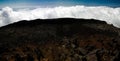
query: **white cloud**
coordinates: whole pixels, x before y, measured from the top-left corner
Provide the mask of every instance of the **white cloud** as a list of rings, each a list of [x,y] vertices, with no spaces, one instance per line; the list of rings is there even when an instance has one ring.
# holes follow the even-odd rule
[[[41,18],[39,19],[57,18],[62,18],[66,17],[75,18],[79,18],[92,19],[90,18],[96,19],[103,20],[110,24],[113,24],[115,26],[120,27],[120,8],[114,8],[102,6],[91,7],[83,6],[74,6],[68,7],[58,6],[60,7],[48,8],[44,8],[28,9],[29,8],[25,9],[13,10],[12,8],[8,7],[3,8],[0,12],[0,26],[2,26],[15,22],[22,20],[29,20]]]

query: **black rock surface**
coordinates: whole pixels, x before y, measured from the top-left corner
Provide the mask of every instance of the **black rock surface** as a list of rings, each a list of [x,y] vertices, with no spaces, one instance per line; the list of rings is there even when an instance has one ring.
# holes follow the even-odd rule
[[[39,19],[28,21],[25,20],[4,26],[0,28],[0,61],[6,61],[4,60],[11,61],[15,61],[22,60],[26,61],[30,60],[35,61],[120,61],[119,57],[120,53],[120,29],[115,27],[112,25],[108,24],[104,21],[102,21],[91,19],[83,19],[65,18],[59,18],[57,19]]]

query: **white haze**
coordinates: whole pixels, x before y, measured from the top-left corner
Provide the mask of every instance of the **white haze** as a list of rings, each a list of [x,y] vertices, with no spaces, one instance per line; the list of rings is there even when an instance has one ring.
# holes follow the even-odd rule
[[[9,24],[15,22],[22,20],[27,20],[40,19],[44,19],[59,18],[79,18],[92,19],[96,19],[105,21],[110,24],[112,24],[117,27],[120,27],[120,8],[114,8],[102,6],[95,6],[97,7],[88,6],[90,7],[86,6],[76,6],[66,7],[61,6],[57,7],[46,8],[42,8],[28,9],[30,8],[23,9],[13,10],[13,9],[9,7],[5,7],[1,9],[3,10],[0,10],[0,26],[4,26]]]

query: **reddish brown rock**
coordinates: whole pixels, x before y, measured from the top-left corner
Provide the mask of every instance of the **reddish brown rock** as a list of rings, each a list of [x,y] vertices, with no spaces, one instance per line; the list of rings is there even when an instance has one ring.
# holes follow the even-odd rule
[[[119,55],[120,57],[120,30],[112,25],[110,25],[103,21],[101,21],[90,19],[78,19],[66,18],[62,18],[60,19],[50,19],[42,20],[38,19],[33,21],[22,21],[5,26],[0,28],[0,61],[118,61],[120,60]]]

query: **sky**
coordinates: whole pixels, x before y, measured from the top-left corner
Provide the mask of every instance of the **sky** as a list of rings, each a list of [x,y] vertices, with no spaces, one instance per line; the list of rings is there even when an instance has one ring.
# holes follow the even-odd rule
[[[105,21],[109,24],[113,24],[115,26],[120,28],[120,0],[0,0],[0,27],[3,26],[16,22],[23,20],[27,20],[42,19],[60,18],[76,18],[91,19],[95,19],[103,21]]]
[[[120,7],[120,0],[0,0],[0,7],[8,6],[13,7],[18,7],[22,6],[20,7],[24,6],[22,7],[33,6],[66,6],[77,5],[81,5],[94,6],[105,6],[116,7]]]

